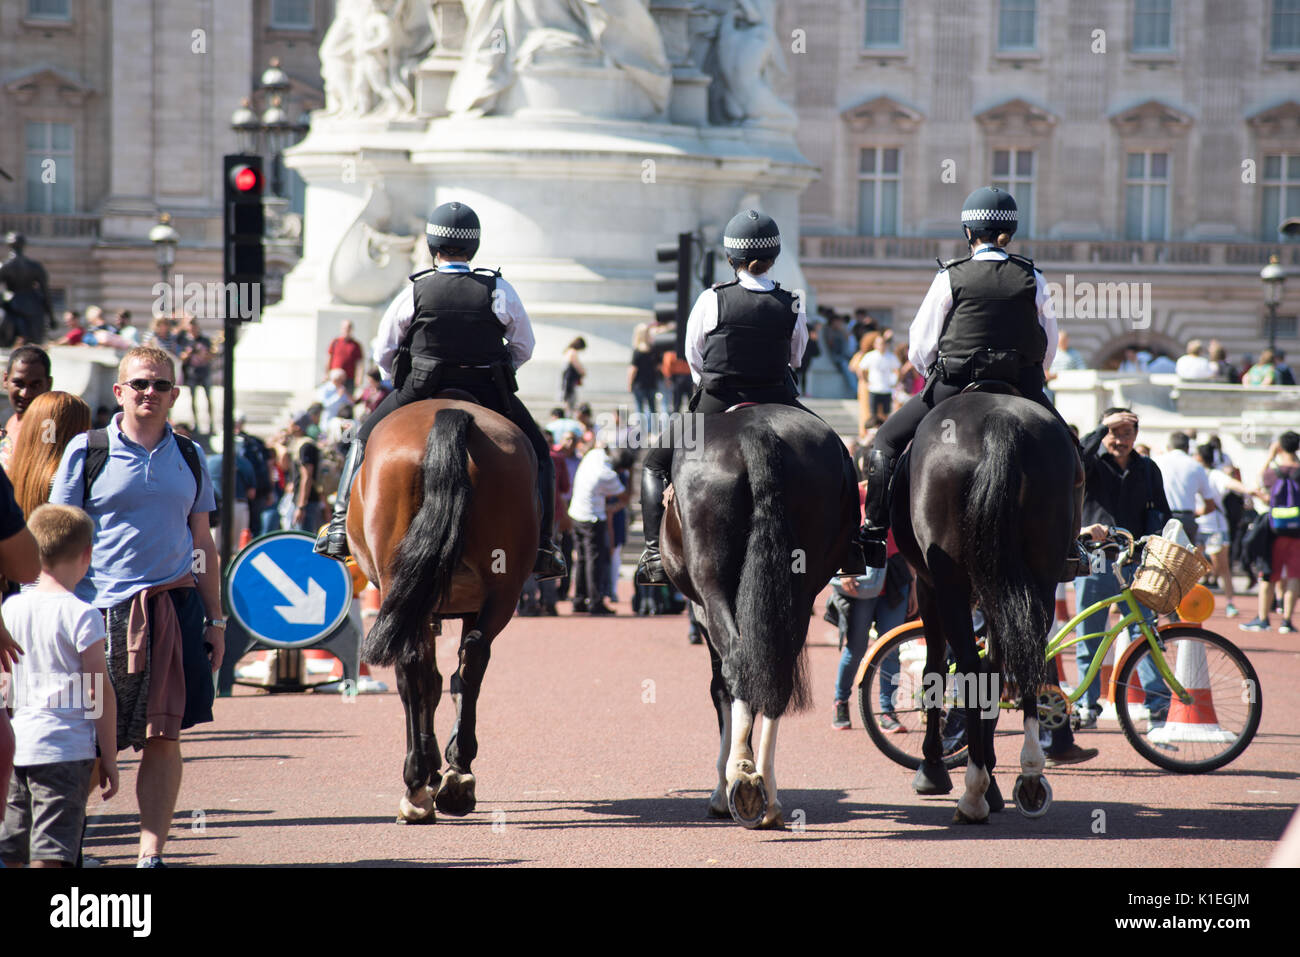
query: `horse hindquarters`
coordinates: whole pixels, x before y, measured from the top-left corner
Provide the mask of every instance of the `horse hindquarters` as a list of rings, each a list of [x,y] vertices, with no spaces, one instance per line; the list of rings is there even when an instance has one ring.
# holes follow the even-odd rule
[[[464,551],[464,527],[472,492],[468,468],[467,433],[473,418],[463,409],[442,409],[437,412],[427,440],[422,466],[423,500],[395,552],[386,577],[381,609],[363,645],[363,658],[371,664],[392,665],[399,660],[411,664],[419,660],[426,643],[427,623],[450,589],[451,579]]]

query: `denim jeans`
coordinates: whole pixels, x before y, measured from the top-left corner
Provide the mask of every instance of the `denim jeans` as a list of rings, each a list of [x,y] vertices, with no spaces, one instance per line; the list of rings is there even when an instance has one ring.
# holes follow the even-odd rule
[[[1106,556],[1104,571],[1075,579],[1076,613],[1100,601],[1120,594],[1121,588],[1114,575],[1112,561]],[[1147,696],[1148,704],[1157,709],[1168,706],[1168,690],[1148,656],[1139,664],[1139,678]],[[1102,643],[1101,637],[1079,642],[1074,646],[1078,670],[1077,682],[1081,682],[1086,674],[1094,655]],[[1080,626],[1079,634],[1098,633],[1106,628],[1111,608],[1089,616]],[[1078,702],[1096,711],[1100,695],[1100,671]],[[1148,625],[1155,629],[1157,616],[1153,611],[1139,604]],[[1137,568],[1137,563],[1129,563],[1123,570],[1125,581],[1130,586]],[[1139,642],[1146,641],[1135,623],[1129,626],[1128,631],[1131,640]],[[1112,606],[1122,615],[1128,613],[1127,605]]]
[[[852,683],[861,660],[868,647],[870,626],[875,623],[878,635],[882,635],[903,623],[906,617],[908,594],[906,590],[895,605],[888,605],[883,597],[867,599],[850,599],[850,609],[846,639],[838,670],[835,700],[849,702],[852,692]],[[891,710],[883,688],[893,689],[899,669],[898,657],[895,653],[882,663],[882,710]]]

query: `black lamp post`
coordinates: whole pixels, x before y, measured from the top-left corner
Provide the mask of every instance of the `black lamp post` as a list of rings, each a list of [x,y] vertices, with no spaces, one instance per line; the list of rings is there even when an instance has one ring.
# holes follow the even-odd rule
[[[269,185],[271,196],[284,199],[285,183],[282,154],[308,131],[307,112],[303,110],[295,120],[288,104],[292,81],[281,68],[279,58],[272,58],[256,86],[231,115],[231,126],[236,134],[240,151],[265,156],[269,162],[271,172]],[[259,103],[264,104],[260,114],[255,106]]]
[[[158,224],[151,228],[148,238],[155,246],[162,282],[164,286],[168,284],[171,269],[175,261],[175,254],[179,239],[179,234],[171,224],[170,214],[163,212],[160,216]]]
[[[1269,312],[1269,349],[1275,351],[1276,341],[1277,313],[1287,272],[1280,266],[1278,255],[1271,255],[1268,264],[1260,271],[1260,278],[1264,282],[1266,290],[1266,302]]]

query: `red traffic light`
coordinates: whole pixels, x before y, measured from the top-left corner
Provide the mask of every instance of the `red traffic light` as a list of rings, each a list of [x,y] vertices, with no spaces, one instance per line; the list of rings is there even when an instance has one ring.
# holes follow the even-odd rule
[[[241,193],[257,193],[261,191],[262,181],[261,173],[250,166],[242,165],[231,169],[231,181],[234,188]]]

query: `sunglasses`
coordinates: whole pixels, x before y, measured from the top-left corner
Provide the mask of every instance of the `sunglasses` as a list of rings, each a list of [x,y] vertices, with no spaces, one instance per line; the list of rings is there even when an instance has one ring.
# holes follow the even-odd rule
[[[125,383],[138,393],[144,393],[149,389],[151,385],[156,393],[170,392],[174,386],[173,380],[163,378],[157,379],[149,379],[141,378],[129,380]]]

